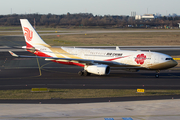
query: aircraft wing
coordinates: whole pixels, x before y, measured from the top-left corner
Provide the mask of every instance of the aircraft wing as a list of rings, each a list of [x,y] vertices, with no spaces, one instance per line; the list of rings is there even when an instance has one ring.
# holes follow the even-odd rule
[[[82,63],[83,65],[83,63],[88,65],[99,64],[104,64],[112,66],[113,65],[124,65],[126,64],[118,63],[120,62],[108,61],[95,60],[85,59],[79,59],[69,58],[65,58],[51,57],[44,57],[36,56],[32,56],[18,55],[14,53],[11,51],[9,51],[10,54],[15,57],[26,58],[42,58],[48,61],[56,60],[57,61],[71,62]]]

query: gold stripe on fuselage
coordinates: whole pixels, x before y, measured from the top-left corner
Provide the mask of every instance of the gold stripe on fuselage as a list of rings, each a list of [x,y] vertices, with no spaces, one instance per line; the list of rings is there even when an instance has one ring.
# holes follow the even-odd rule
[[[39,45],[50,48],[52,46],[49,45],[36,43],[33,43],[33,47],[35,45]]]
[[[61,48],[56,48],[50,47],[49,49],[57,56],[55,57],[64,58],[68,57],[69,58],[81,59],[83,58],[78,57],[67,52]]]

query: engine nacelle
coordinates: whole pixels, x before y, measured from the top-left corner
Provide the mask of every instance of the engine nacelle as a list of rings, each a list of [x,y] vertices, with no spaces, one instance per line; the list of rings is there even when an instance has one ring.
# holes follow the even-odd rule
[[[107,65],[88,65],[90,66],[85,66],[85,68],[84,68],[87,72],[92,73],[98,75],[108,75],[110,72],[110,67]]]

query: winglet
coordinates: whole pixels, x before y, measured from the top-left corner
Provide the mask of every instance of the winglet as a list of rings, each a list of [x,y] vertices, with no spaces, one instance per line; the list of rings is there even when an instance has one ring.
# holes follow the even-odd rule
[[[10,54],[15,57],[19,57],[19,56],[11,51],[9,51]]]

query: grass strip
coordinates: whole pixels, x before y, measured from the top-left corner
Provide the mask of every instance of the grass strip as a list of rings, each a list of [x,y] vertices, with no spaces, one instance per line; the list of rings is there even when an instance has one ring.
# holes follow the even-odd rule
[[[0,90],[0,99],[54,99],[52,98],[59,99],[67,99],[86,98],[98,98],[117,97],[121,97],[140,96],[151,96],[168,95],[180,95],[180,90],[145,90],[145,93],[136,93],[136,90],[118,89],[49,89],[49,92],[31,92],[31,90],[30,89],[27,89],[23,90]]]
[[[152,46],[173,45],[180,45],[180,32],[128,32],[128,29],[126,33],[103,33],[87,34],[83,34],[69,35],[71,34],[65,35],[53,35],[41,36],[44,41],[53,46],[142,46],[140,45],[147,46]],[[19,30],[19,28],[4,27],[0,27],[0,30],[11,30],[14,32],[0,32],[0,36],[9,35],[23,35],[22,31],[16,31],[14,30]],[[69,30],[66,29],[65,31],[57,32],[57,34],[60,33],[65,33],[72,32],[68,29]],[[41,30],[40,28],[35,30],[40,30],[41,32],[38,33],[42,34],[46,34],[51,33],[53,32],[42,32]],[[57,29],[53,29],[54,31],[55,34],[57,30]],[[108,31],[115,30],[117,29],[112,29]],[[46,29],[42,29],[43,30],[48,30]],[[98,31],[95,29],[94,29],[94,30]]]
[[[87,34],[65,35],[57,35],[41,36],[44,41],[45,39],[45,42],[53,46],[154,46],[173,45],[180,45],[180,32],[156,32],[158,33],[152,32],[147,32],[143,33],[139,32],[141,33],[107,33],[91,34]]]

